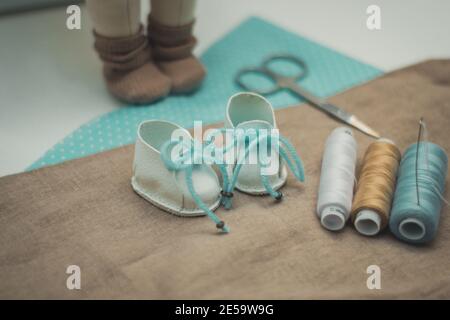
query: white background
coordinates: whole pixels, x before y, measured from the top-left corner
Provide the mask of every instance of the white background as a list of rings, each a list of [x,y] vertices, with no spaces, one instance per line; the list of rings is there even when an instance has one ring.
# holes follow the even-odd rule
[[[100,71],[101,65],[92,48],[91,26],[85,8],[82,6],[82,31],[68,31],[65,26],[66,17],[65,8],[59,8],[0,17],[0,176],[22,171],[58,141],[84,123],[97,116],[120,107],[119,103],[110,97],[105,90]],[[198,0],[198,20],[195,32],[200,42],[195,52],[200,53],[244,19],[251,15],[261,16],[287,29],[301,34],[311,39],[387,71],[430,58],[450,58],[450,0],[371,0],[275,0]],[[366,9],[371,3],[381,7],[382,31],[369,31],[366,27]],[[143,20],[149,8],[148,2],[144,0],[142,14]]]

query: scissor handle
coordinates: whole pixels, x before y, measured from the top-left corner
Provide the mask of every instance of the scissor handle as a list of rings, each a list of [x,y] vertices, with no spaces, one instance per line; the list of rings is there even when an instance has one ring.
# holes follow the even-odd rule
[[[276,77],[272,75],[270,70],[267,70],[261,67],[256,67],[252,68],[246,68],[242,69],[236,74],[235,78],[235,82],[241,87],[245,90],[257,93],[263,95],[269,95],[274,93],[280,90],[282,88],[278,85]],[[267,88],[263,89],[251,86],[243,80],[244,76],[249,74],[258,74],[263,76],[269,79],[273,84]]]
[[[293,81],[297,81],[306,76],[308,71],[306,63],[301,59],[293,55],[287,54],[277,54],[271,56],[264,60],[262,64],[262,68],[270,73],[273,78],[279,82],[283,79],[288,79]],[[298,67],[299,71],[293,75],[285,75],[276,71],[272,69],[270,65],[276,61],[288,61]]]
[[[260,67],[253,67],[241,69],[235,76],[235,82],[245,90],[254,92],[263,95],[270,95],[282,89],[304,77],[307,75],[307,67],[304,61],[292,55],[286,54],[276,54],[278,55],[273,55],[264,60]],[[299,69],[298,73],[292,76],[284,75],[272,69],[271,64],[278,60],[283,60],[288,61],[296,65]],[[259,74],[269,79],[274,85],[264,89],[253,87],[243,80],[243,77],[249,74]]]

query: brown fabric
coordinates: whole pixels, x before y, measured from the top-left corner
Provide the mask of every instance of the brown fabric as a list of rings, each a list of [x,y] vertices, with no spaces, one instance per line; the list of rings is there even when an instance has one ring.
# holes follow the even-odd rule
[[[319,177],[324,143],[331,130],[341,125],[308,105],[277,110],[277,120],[283,134],[291,140],[303,158],[306,170],[306,184],[300,184],[291,178],[283,191],[285,197],[281,203],[276,203],[269,197],[253,197],[236,192],[232,212],[220,208],[217,212],[231,228],[231,234],[219,235],[208,218],[180,218],[159,210],[134,193],[130,185],[132,168],[133,146],[128,146],[104,153],[27,173],[0,178],[0,298],[374,298],[450,298],[450,227],[449,208],[444,206],[437,238],[428,246],[414,246],[398,241],[387,230],[377,237],[362,237],[349,225],[340,233],[329,232],[321,227],[315,212]],[[419,119],[422,115],[427,122],[430,139],[450,151],[450,60],[428,62],[397,71],[334,97],[330,100],[360,117],[396,143],[403,150],[416,139]],[[66,290],[66,267],[73,264],[81,267],[81,290]],[[375,264],[381,268],[381,290],[367,290],[367,266]],[[354,132],[358,142],[360,160],[371,140],[358,132]],[[448,189],[444,196],[449,199]]]
[[[199,87],[203,80],[206,74],[206,70],[196,57],[192,56],[192,51],[196,44],[196,39],[192,34],[194,22],[183,26],[174,27],[170,26],[164,26],[157,22],[148,15],[148,35],[149,41],[152,47],[152,55],[160,70],[171,79],[172,87],[172,92],[177,93],[181,93],[190,92]]]
[[[205,68],[203,66],[195,57],[191,56],[183,59],[171,61],[162,61],[156,62],[161,71],[170,78],[172,86],[171,91],[174,93],[187,93],[197,89],[201,84],[206,74]]]
[[[148,34],[150,41],[164,46],[177,46],[184,43],[189,40],[192,36],[193,27],[195,23],[195,21],[185,25],[179,26],[165,26],[158,22],[149,15],[148,16]]]
[[[143,32],[143,27],[141,25],[137,34],[127,37],[121,37],[115,38],[107,37],[103,36],[94,30],[93,33],[95,40],[94,44],[94,48],[101,53],[105,52],[112,54],[127,54],[131,51],[135,50],[144,45],[147,46],[148,42]]]
[[[165,26],[152,19],[150,15],[148,17],[148,37],[153,49],[153,58],[157,61],[168,61],[177,60],[190,57],[192,56],[192,51],[196,44],[196,39],[192,34],[194,22],[188,24],[183,26]]]
[[[148,103],[165,96],[169,93],[171,84],[170,79],[160,72],[153,62],[150,60],[151,56],[150,49],[147,38],[143,34],[142,26],[137,34],[131,37],[117,38],[110,38],[104,37],[94,32],[95,42],[94,46],[100,58],[103,62],[103,71],[106,83],[109,90],[113,95],[122,100],[132,103]]]
[[[158,61],[162,61],[166,62],[170,61],[179,60],[185,58],[191,57],[192,55],[191,53],[196,44],[196,37],[190,37],[185,43],[178,46],[167,46],[169,47],[155,45],[153,48],[153,57]]]

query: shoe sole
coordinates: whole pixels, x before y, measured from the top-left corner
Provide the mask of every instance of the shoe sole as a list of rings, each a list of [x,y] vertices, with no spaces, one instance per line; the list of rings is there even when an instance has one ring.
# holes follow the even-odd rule
[[[241,185],[237,182],[235,186],[236,189],[241,192],[246,194],[259,196],[268,195],[268,193],[264,187],[260,189],[251,188],[247,186],[243,186]],[[281,178],[280,176],[280,181],[278,182],[273,186],[272,186],[275,191],[279,190],[281,188],[286,184],[287,180],[287,172],[286,168],[283,168]]]
[[[156,207],[164,211],[180,217],[195,217],[204,216],[208,215],[201,209],[195,210],[177,210],[169,207],[165,204],[152,198],[145,193],[141,191],[139,186],[136,184],[133,178],[131,184],[134,191],[140,196],[149,202]],[[211,206],[208,208],[212,211],[214,211],[219,207],[221,202],[220,196],[217,201]]]

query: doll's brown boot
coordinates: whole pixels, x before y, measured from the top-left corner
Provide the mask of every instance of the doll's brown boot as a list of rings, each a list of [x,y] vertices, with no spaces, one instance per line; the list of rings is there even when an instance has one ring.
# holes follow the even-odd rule
[[[103,72],[108,90],[117,98],[126,102],[137,104],[149,103],[165,96],[170,92],[171,85],[170,80],[167,76],[160,72],[151,59],[150,49],[147,38],[143,33],[142,26],[137,34],[129,37],[117,38],[110,38],[101,36],[94,31],[95,42],[94,46],[100,57],[103,62]]]
[[[176,27],[163,25],[153,19],[149,15],[148,22],[148,35],[150,44],[152,48],[153,59],[163,73],[167,75],[171,80],[172,86],[172,92],[177,93],[187,93],[192,91],[199,87],[206,74],[205,69],[202,65],[192,53],[193,48],[196,44],[196,39],[192,34],[192,29],[195,22],[185,25]]]

